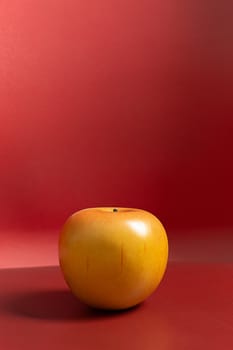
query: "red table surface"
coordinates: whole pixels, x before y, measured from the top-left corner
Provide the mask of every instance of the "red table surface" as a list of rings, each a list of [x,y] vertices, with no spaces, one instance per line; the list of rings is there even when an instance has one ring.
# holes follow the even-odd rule
[[[158,349],[162,350],[189,349],[233,349],[233,264],[228,263],[216,264],[170,263],[164,279],[155,293],[144,303],[140,306],[125,312],[105,312],[95,311],[87,307],[74,298],[67,289],[58,267],[49,267],[6,269],[0,270],[0,341],[1,349],[7,350],[24,349],[77,349],[81,350],[92,349],[124,349],[147,350]]]

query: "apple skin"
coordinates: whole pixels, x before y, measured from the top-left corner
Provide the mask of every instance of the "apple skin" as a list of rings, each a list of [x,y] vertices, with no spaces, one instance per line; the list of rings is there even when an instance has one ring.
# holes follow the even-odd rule
[[[168,242],[165,230],[160,221],[152,214],[145,210],[130,208],[97,207],[80,210],[69,217],[61,231],[59,241],[59,260],[62,273],[73,294],[86,304],[95,308],[108,309],[125,309],[139,304],[152,294],[159,284],[165,272],[168,258]]]

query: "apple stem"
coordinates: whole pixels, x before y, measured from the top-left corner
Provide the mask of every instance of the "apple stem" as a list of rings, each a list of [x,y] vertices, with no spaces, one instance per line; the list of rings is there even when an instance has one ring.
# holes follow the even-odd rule
[[[118,210],[119,209],[115,208],[114,207],[113,212],[118,212]]]

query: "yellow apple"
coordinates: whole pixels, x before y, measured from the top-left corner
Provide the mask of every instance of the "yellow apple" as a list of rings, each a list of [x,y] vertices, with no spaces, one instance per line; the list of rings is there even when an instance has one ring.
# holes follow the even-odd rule
[[[80,210],[69,217],[62,229],[59,240],[59,259],[64,278],[74,295],[87,304],[96,308],[111,309],[123,309],[131,307],[140,303],[148,297],[158,286],[165,272],[168,256],[168,242],[165,230],[160,221],[152,214],[145,210],[130,208],[97,207]]]

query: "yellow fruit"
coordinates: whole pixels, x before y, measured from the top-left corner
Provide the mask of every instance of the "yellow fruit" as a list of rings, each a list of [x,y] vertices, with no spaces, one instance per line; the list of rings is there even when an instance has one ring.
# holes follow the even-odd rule
[[[60,266],[66,281],[72,292],[83,302],[93,307],[107,309],[123,309],[131,307],[145,300],[158,286],[165,272],[168,256],[168,243],[165,229],[159,220],[153,215],[145,210],[130,208],[116,208],[104,207],[102,208],[90,208],[81,210],[73,214],[66,222],[61,232],[59,242],[59,256]]]

